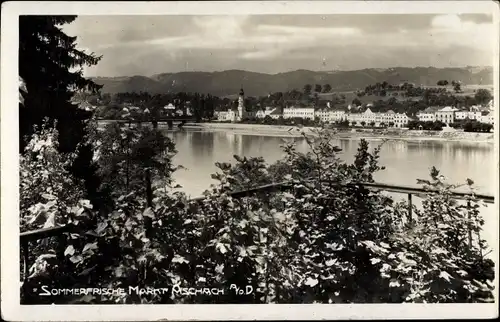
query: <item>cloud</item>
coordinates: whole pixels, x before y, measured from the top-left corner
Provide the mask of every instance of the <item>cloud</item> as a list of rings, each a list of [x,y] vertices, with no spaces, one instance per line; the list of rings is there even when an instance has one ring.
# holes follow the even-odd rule
[[[463,19],[457,15],[440,15],[433,18],[431,24],[431,28],[429,32],[435,40],[434,43],[443,46],[459,45],[474,48],[480,51],[489,52],[493,55],[495,31],[493,23],[483,22],[476,22]]]
[[[294,15],[251,16],[245,15],[221,16],[81,16],[73,23],[64,27],[65,32],[78,37],[78,48],[87,48],[104,57],[97,67],[90,70],[94,73],[127,75],[131,73],[146,74],[188,70],[218,70],[232,68],[276,72],[300,68],[311,69],[323,69],[322,59],[326,57],[330,65],[349,69],[397,65],[410,66],[417,62],[436,66],[490,64],[493,54],[495,30],[490,17],[467,15],[427,15],[410,14],[406,15]]]

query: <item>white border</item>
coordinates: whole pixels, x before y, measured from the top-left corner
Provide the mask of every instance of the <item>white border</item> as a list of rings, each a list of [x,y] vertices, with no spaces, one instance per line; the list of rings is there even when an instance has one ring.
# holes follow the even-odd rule
[[[2,2],[1,39],[1,126],[1,211],[1,240],[2,244],[1,261],[1,314],[5,320],[67,321],[70,317],[73,321],[122,320],[155,320],[159,319],[182,320],[292,319],[365,319],[384,318],[388,319],[415,318],[489,318],[498,316],[498,264],[495,268],[496,304],[432,304],[428,305],[408,304],[305,305],[249,305],[104,305],[82,306],[68,305],[20,306],[19,301],[19,240],[18,236],[19,190],[12,187],[19,187],[18,168],[18,110],[16,105],[18,97],[18,15],[23,14],[127,15],[155,15],[202,14],[206,15],[269,14],[359,14],[389,13],[393,14],[412,13],[492,13],[495,25],[499,25],[499,5],[493,1],[297,1],[290,2],[277,1],[237,1],[231,2],[20,2]],[[497,48],[493,62],[495,77],[494,81],[495,125],[499,124],[499,34],[495,39]],[[498,145],[495,143],[497,189],[499,184]],[[498,143],[498,130],[495,126],[495,142]],[[494,195],[498,201],[499,195],[498,188]],[[494,260],[498,263],[498,251]],[[496,238],[498,242],[498,221]]]

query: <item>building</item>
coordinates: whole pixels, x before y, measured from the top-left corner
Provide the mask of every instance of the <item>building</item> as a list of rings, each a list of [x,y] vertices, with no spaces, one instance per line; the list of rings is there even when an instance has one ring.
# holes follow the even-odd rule
[[[242,88],[239,94],[237,110],[229,109],[226,111],[216,111],[214,114],[218,121],[226,121],[235,122],[240,121],[245,118],[251,118],[256,116],[256,113],[246,111],[244,101],[244,92]]]
[[[316,110],[315,113],[315,119],[316,117],[320,119],[320,121],[325,123],[331,121],[330,116],[330,111],[326,109],[321,109],[323,110]]]
[[[283,111],[283,117],[286,118],[300,118],[314,120],[315,116],[315,112],[314,108],[310,107],[302,108],[289,107],[291,108],[284,108]]]
[[[347,119],[349,122],[351,124],[355,122],[356,125],[360,125],[361,123],[361,122],[365,121],[366,122],[364,117],[363,114],[364,113],[350,113],[348,114],[347,115]]]
[[[218,121],[226,122],[228,121],[233,122],[236,120],[237,116],[237,112],[233,110],[229,109],[226,111],[216,111],[214,114],[216,117]]]
[[[405,114],[407,113],[396,113],[395,112],[394,117],[392,122],[394,123],[394,127],[401,128],[407,127],[408,124],[411,119]]]
[[[265,118],[266,114],[266,111],[262,110],[258,110],[256,113],[256,118],[261,118],[261,119]]]
[[[455,120],[463,120],[467,119],[474,120],[479,120],[481,117],[481,112],[477,106],[473,106],[468,110],[460,110],[455,112]]]
[[[483,111],[481,112],[481,116],[478,121],[482,123],[485,123],[494,125],[494,114],[493,112]]]
[[[436,120],[435,114],[438,109],[437,107],[429,107],[422,111],[419,111],[416,116],[417,116],[418,120],[424,122],[428,122],[428,121],[432,122]]]
[[[331,110],[329,111],[330,117],[329,116],[330,122],[338,122],[342,121],[347,120],[347,113],[343,110]]]
[[[277,108],[269,107],[265,107],[265,109],[263,110],[259,110],[255,113],[255,117],[260,118],[265,118],[266,116],[270,116],[270,114]]]
[[[455,118],[455,114],[458,110],[458,109],[448,106],[447,106],[435,112],[435,117],[436,121],[439,121],[447,125],[454,123]]]

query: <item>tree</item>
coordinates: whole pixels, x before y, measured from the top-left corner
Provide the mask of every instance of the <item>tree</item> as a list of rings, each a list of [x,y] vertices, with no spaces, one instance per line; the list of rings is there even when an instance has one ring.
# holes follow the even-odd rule
[[[475,94],[474,97],[477,103],[480,104],[487,104],[491,99],[492,101],[493,97],[489,90],[485,89],[478,89]]]
[[[461,89],[461,85],[460,82],[455,82],[454,86],[453,84],[454,90],[457,94],[458,93],[462,91]]]
[[[69,166],[72,174],[81,179],[85,179],[85,186],[90,199],[94,198],[99,183],[95,173],[95,168],[90,166],[92,155],[90,146],[82,142],[86,134],[86,123],[91,115],[91,111],[82,110],[70,101],[75,91],[87,91],[93,93],[97,93],[101,87],[89,79],[83,77],[82,70],[84,66],[96,65],[101,58],[92,53],[88,54],[83,51],[76,49],[76,37],[70,37],[61,30],[61,25],[73,22],[77,16],[39,16],[27,15],[19,17],[19,76],[24,80],[27,91],[24,95],[24,104],[19,106],[19,139],[20,151],[23,151],[34,130],[34,125],[41,125],[46,116],[50,121],[57,120],[58,142],[58,148],[60,152],[69,153],[76,151],[79,144],[77,159]]]
[[[371,121],[370,124],[371,127],[374,127],[375,126],[375,122],[373,121]]]
[[[364,127],[366,124],[366,122],[365,121],[361,121],[361,125]]]
[[[352,104],[356,106],[361,106],[362,104],[362,103],[358,98],[354,98],[352,101]]]
[[[308,95],[310,94],[312,90],[312,86],[309,84],[305,84],[303,90],[304,94]]]
[[[356,126],[357,122],[355,121],[353,121],[351,122],[352,126]]]
[[[323,86],[323,93],[327,93],[331,91],[332,88],[330,84],[326,84],[324,85]]]
[[[439,80],[437,83],[438,86],[446,86],[448,85],[448,81],[446,80]]]
[[[395,123],[391,121],[392,122],[387,123],[389,124],[389,127],[393,127],[395,124]]]
[[[74,21],[77,16],[20,16],[19,23],[19,74],[25,82],[27,91],[24,102],[24,106],[20,108],[20,145],[22,150],[25,145],[24,138],[32,133],[34,124],[40,125],[46,116],[51,120],[58,119],[59,147],[62,151],[72,152],[83,136],[83,120],[89,117],[90,113],[79,109],[69,102],[75,90],[82,90],[96,92],[102,87],[82,76],[82,67],[96,65],[101,58],[92,53],[88,54],[83,51],[76,49],[76,37],[70,37],[61,30],[60,26]],[[69,71],[75,67],[77,71]]]
[[[322,90],[322,86],[320,84],[316,84],[315,87],[315,92],[316,92],[320,93]]]

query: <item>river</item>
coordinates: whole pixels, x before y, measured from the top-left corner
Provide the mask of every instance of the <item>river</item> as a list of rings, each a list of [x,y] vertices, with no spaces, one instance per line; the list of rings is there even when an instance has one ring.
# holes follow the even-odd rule
[[[419,142],[388,141],[382,147],[379,163],[387,168],[375,174],[375,181],[385,183],[419,187],[416,183],[416,179],[429,179],[430,168],[434,166],[440,170],[450,183],[464,183],[468,177],[474,181],[479,193],[494,195],[496,182],[494,146],[492,143],[434,141]],[[182,186],[182,190],[193,197],[198,196],[214,182],[210,176],[217,171],[215,162],[234,162],[233,155],[252,156],[262,156],[269,164],[283,157],[283,152],[280,146],[286,140],[295,140],[299,151],[307,151],[307,144],[303,138],[289,138],[261,135],[252,135],[238,134],[231,131],[205,131],[185,129],[166,133],[175,142],[178,153],[174,158],[174,163],[182,165],[186,169],[178,170],[174,175],[175,182]],[[486,221],[484,238],[491,244],[497,245],[498,209],[494,204],[490,204],[481,212]],[[342,150],[340,155],[341,159],[347,162],[352,162],[360,141],[356,139],[340,139],[335,142]],[[381,142],[368,140],[372,149]],[[414,199],[418,207],[419,201]],[[402,198],[407,196],[393,196]]]

